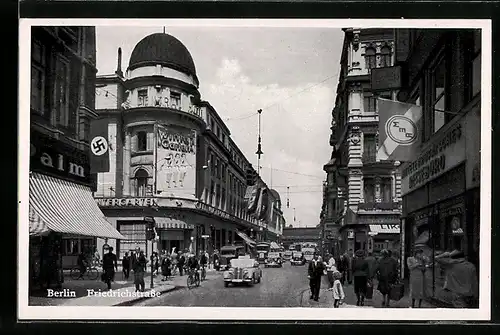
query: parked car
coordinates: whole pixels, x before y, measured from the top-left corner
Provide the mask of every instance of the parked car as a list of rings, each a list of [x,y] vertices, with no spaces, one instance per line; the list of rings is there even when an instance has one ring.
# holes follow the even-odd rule
[[[304,265],[305,263],[305,258],[302,252],[296,251],[292,253],[291,265]]]
[[[287,250],[286,252],[285,250],[283,257],[283,261],[290,261],[292,257],[293,252],[291,250]]]
[[[259,265],[259,262],[254,259],[244,256],[239,257],[231,260],[229,266],[230,266],[228,270],[224,271],[223,277],[224,279],[224,286],[228,287],[230,283],[235,284],[245,283],[248,285],[252,285],[261,282],[262,274],[262,270]]]
[[[279,253],[280,252],[270,252],[268,255],[267,259],[265,261],[265,267],[282,267],[282,263],[283,263],[282,259]]]

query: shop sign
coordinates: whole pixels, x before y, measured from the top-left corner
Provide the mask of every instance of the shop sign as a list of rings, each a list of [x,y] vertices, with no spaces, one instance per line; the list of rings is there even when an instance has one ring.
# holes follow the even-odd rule
[[[433,180],[429,184],[429,203],[432,204],[459,195],[465,191],[465,169],[464,165],[462,165],[450,171],[438,178]]]
[[[403,196],[425,184],[430,180],[435,178],[443,174],[464,161],[466,157],[465,142],[465,137],[463,133],[465,129],[463,118],[462,120],[454,125],[442,136],[432,141],[431,145],[414,161],[405,166],[402,171],[402,184],[401,186]]]
[[[195,208],[218,216],[226,219],[230,219],[231,217],[231,215],[230,214],[215,207],[211,206],[208,205],[202,202],[197,202],[195,206]]]
[[[395,224],[399,226],[400,221],[400,217],[397,215],[359,215],[358,213],[358,223],[361,224],[375,224],[388,225]]]
[[[153,198],[96,198],[96,201],[99,207],[114,207],[118,208],[131,207],[158,207],[157,199]]]
[[[30,141],[30,171],[43,173],[70,180],[79,183],[87,185],[91,184],[89,155],[85,152],[48,136],[32,131]]]

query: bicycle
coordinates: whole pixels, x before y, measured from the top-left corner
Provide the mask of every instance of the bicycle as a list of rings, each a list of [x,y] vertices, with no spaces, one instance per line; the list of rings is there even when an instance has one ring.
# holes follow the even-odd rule
[[[197,270],[191,270],[188,272],[187,283],[187,287],[190,289],[195,286],[195,287],[199,287],[200,285],[200,278],[199,274]]]
[[[99,271],[95,265],[90,265],[92,266],[86,266],[86,270],[84,274],[82,276],[80,267],[78,266],[75,267],[70,270],[70,278],[74,280],[83,279],[83,276],[85,276],[90,280],[96,280],[99,276]]]

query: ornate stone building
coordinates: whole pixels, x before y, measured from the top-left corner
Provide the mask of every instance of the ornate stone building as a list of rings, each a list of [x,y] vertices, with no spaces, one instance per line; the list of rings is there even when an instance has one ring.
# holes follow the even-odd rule
[[[118,51],[118,66],[115,74],[97,77],[96,99],[98,115],[106,121],[108,130],[110,166],[109,172],[99,173],[96,199],[109,220],[127,239],[119,244],[116,249],[120,258],[126,251],[136,248],[171,251],[174,247],[178,250],[191,249],[195,252],[202,250],[211,251],[227,244],[242,243],[251,247],[257,238],[276,240],[281,234],[281,204],[277,192],[267,192],[273,209],[265,219],[258,220],[247,212],[247,206],[244,202],[249,171],[253,171],[252,165],[231,138],[231,133],[213,106],[208,102],[202,100],[194,61],[186,47],[176,37],[163,33],[155,33],[143,38],[132,51],[127,70],[123,73],[121,67],[121,50]],[[152,248],[145,242],[144,216],[154,216],[157,224],[158,239]],[[267,188],[264,181],[257,177],[256,183],[262,188]]]
[[[332,147],[331,159],[324,167],[327,177],[324,195],[324,213],[322,221],[324,225],[324,236],[329,250],[335,253],[353,251],[361,249],[376,253],[386,247],[399,252],[399,245],[401,205],[401,179],[397,169],[399,162],[377,160],[376,154],[378,145],[378,113],[377,98],[395,99],[395,90],[379,91],[372,89],[372,69],[391,67],[394,61],[393,29],[344,29],[345,35],[341,59],[341,68],[335,105],[332,113],[331,134],[330,143]]]

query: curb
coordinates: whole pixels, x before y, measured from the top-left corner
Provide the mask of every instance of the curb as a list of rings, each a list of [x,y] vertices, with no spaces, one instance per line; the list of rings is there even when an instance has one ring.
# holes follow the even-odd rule
[[[130,300],[113,305],[114,306],[131,306],[139,302],[149,299],[151,299],[151,297],[138,297],[138,298]],[[172,292],[183,288],[183,286],[174,286],[162,290],[157,292],[164,294],[162,293],[165,293]]]

